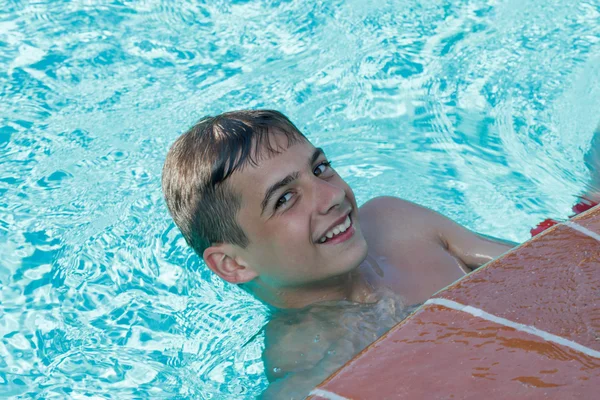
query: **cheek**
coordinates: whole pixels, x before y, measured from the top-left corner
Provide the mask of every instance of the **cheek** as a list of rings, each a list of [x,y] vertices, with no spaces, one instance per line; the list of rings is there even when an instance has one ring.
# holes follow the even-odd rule
[[[278,229],[273,231],[271,235],[271,248],[274,253],[279,263],[293,264],[295,265],[306,264],[312,253],[311,238],[309,227],[309,220],[304,216],[297,215],[295,216],[288,216],[282,224],[278,226]]]
[[[307,266],[314,264],[314,253],[309,238],[308,222],[298,219],[287,219],[284,224],[279,225],[276,229],[270,230],[268,237],[263,243],[263,262],[271,268],[271,273],[285,280],[293,279],[306,273]]]
[[[277,241],[280,246],[286,248],[293,250],[296,246],[305,246],[310,243],[309,220],[303,213],[298,212],[298,213],[289,215],[278,227],[277,231],[273,232],[274,240]]]
[[[298,253],[297,249],[302,248],[304,252],[309,244],[310,246],[310,235],[309,218],[306,217],[305,213],[300,210],[291,210],[284,216],[280,216],[275,223],[269,223],[261,229],[252,229],[252,236],[257,239],[255,243],[259,244],[262,248],[274,254],[285,255],[291,253]]]

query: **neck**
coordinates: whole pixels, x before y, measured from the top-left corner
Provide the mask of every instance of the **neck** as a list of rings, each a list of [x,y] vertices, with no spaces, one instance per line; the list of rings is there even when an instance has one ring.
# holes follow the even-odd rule
[[[295,308],[303,308],[312,304],[329,301],[337,301],[346,300],[361,303],[373,302],[374,289],[367,281],[362,273],[358,269],[345,274],[331,278],[325,281],[301,286],[278,288],[267,285],[258,278],[247,285],[254,295],[262,301],[274,307],[286,309]]]

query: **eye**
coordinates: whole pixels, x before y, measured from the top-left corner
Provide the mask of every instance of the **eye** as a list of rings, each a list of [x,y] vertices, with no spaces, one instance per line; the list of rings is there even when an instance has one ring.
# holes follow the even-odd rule
[[[318,176],[325,172],[330,168],[331,164],[332,163],[328,161],[324,161],[317,165],[317,166],[313,171],[314,175],[317,176]]]
[[[291,192],[287,192],[277,200],[277,202],[275,205],[275,209],[277,209],[284,205],[290,200],[291,200],[292,194]]]

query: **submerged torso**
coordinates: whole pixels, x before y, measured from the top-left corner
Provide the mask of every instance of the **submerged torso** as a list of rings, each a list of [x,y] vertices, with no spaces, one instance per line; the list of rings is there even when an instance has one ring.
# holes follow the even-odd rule
[[[273,383],[262,396],[268,399],[302,399],[317,385],[355,355],[377,339],[412,312],[418,305],[408,305],[403,302],[400,296],[382,287],[376,294],[375,303],[362,304],[346,301],[319,303],[300,310],[283,310],[274,314],[266,329],[264,358],[266,374]]]

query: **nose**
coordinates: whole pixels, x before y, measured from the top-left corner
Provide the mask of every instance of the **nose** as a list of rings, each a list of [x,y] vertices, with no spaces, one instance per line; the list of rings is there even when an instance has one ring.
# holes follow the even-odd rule
[[[343,187],[335,182],[330,182],[316,177],[317,184],[315,186],[315,195],[314,197],[316,201],[318,212],[321,214],[327,214],[332,210],[340,207],[345,198],[345,192]]]

